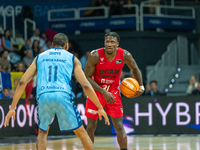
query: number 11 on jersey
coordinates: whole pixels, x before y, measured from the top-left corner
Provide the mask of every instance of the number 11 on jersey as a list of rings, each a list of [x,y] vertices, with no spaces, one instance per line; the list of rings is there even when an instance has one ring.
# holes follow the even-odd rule
[[[57,80],[57,74],[58,66],[54,66],[54,82],[58,81]],[[52,66],[50,66],[48,67],[49,71],[49,76],[48,81],[51,82],[52,80]]]

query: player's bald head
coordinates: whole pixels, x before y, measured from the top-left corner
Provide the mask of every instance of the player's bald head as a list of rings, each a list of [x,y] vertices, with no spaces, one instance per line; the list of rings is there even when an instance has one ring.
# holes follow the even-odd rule
[[[68,38],[65,34],[61,33],[59,33],[54,36],[53,41],[54,46],[59,46],[63,47],[67,42],[68,44]]]

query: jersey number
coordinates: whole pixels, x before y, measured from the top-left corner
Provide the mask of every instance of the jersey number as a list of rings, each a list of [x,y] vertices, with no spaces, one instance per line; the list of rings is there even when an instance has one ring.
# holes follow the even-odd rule
[[[104,90],[109,91],[110,85],[103,85],[103,89],[106,89]]]
[[[58,66],[54,66],[54,74],[53,79],[55,83],[57,80],[57,74]],[[50,66],[48,67],[49,71],[49,76],[48,81],[51,82],[52,80],[52,66]]]

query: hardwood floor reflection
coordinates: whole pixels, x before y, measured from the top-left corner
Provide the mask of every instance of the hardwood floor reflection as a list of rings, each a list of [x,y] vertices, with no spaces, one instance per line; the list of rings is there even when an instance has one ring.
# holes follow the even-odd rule
[[[187,136],[139,136],[133,135],[135,136],[128,136],[128,150],[200,150],[200,137],[199,135]],[[74,136],[68,137],[64,136],[57,139],[58,138],[48,138],[48,143],[47,150],[83,150],[83,148],[81,143],[78,138]],[[0,140],[0,149],[3,150],[34,150],[36,149],[35,142],[34,140],[28,140],[31,142],[25,142],[27,143],[20,142],[21,138],[22,137],[18,137],[14,142],[9,143],[8,139],[4,140],[4,141]],[[112,136],[114,137],[95,137],[95,149],[98,150],[119,150],[119,148],[117,142],[116,136]],[[36,139],[34,138],[36,137],[31,137],[32,138]],[[17,143],[17,139],[19,140]]]

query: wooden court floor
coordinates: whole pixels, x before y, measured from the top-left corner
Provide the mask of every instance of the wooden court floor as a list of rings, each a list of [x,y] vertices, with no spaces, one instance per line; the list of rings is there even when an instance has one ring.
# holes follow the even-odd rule
[[[200,150],[200,135],[192,135],[188,136],[184,135],[179,136],[175,135],[166,136],[162,135],[158,136],[144,135],[140,136],[134,135],[130,135],[132,136],[128,136],[128,150]],[[47,150],[83,150],[83,148],[80,141],[74,136],[54,136],[48,138],[48,143]],[[0,139],[0,150],[36,150],[35,141],[36,137],[18,137],[16,138],[12,138]],[[96,150],[119,150],[117,142],[116,136],[108,137],[95,137],[95,143],[94,145]]]

